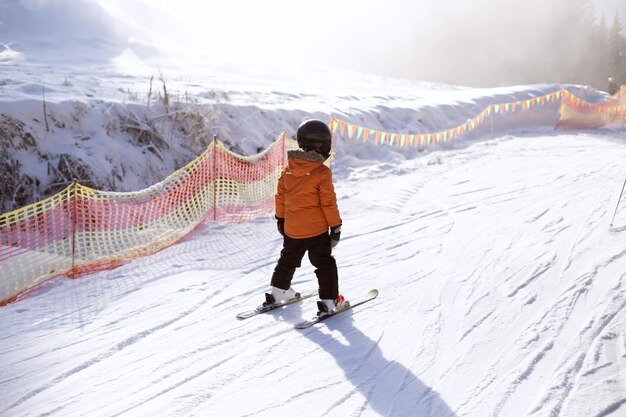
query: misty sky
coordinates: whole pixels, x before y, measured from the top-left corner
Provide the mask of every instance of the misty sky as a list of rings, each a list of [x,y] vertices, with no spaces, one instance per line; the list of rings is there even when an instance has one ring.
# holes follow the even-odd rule
[[[173,9],[180,25],[169,25],[170,29],[177,28],[171,35],[193,41],[193,47],[222,59],[282,62],[300,66],[313,65],[329,65],[365,72],[403,78],[473,84],[507,84],[500,74],[485,72],[480,62],[493,62],[512,67],[503,71],[514,72],[526,55],[538,61],[543,59],[535,49],[541,43],[542,25],[550,25],[552,16],[562,11],[548,0],[419,0],[319,0],[313,3],[285,0],[231,0],[227,1],[151,0],[150,4],[172,17]],[[622,22],[626,22],[626,0],[593,0],[597,13],[604,14],[608,24],[612,23],[615,12],[619,11]],[[537,25],[536,35],[520,39],[517,25]],[[549,62],[550,48],[542,51]],[[569,36],[565,30],[563,36]]]
[[[565,24],[558,36],[548,30],[563,12],[559,6],[563,1],[533,0],[319,0],[314,3],[289,0],[0,0],[0,5],[18,1],[27,8],[34,9],[63,3],[62,14],[78,9],[77,4],[97,4],[115,17],[125,34],[138,41],[181,52],[188,56],[207,55],[219,61],[240,61],[290,65],[300,67],[326,65],[393,77],[479,86],[505,85],[510,82],[549,82],[542,73],[533,70],[540,66],[555,66],[553,54],[558,47],[563,53],[560,38],[578,36]],[[593,0],[597,12],[604,14],[608,24],[612,23],[615,12],[619,11],[622,23],[626,24],[626,0]],[[63,31],[75,27],[84,33],[79,19],[64,25]]]

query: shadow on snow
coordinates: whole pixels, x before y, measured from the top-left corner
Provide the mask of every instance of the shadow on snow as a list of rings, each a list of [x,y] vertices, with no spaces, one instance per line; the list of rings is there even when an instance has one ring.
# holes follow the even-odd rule
[[[355,326],[352,319],[352,311],[330,320],[302,331],[302,335],[318,345],[333,357],[345,374],[347,378],[366,400],[364,407],[369,407],[381,415],[387,417],[395,416],[402,417],[456,417],[456,415],[438,393],[424,383],[408,369],[398,362],[386,359],[377,341],[371,339]],[[325,326],[333,332],[339,331],[345,340],[340,340],[322,331],[319,326]]]

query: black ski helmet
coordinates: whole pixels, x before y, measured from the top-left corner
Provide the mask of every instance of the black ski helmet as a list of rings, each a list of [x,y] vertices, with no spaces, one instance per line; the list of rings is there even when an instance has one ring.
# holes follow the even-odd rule
[[[305,150],[320,149],[322,155],[326,158],[330,157],[331,143],[331,132],[327,124],[319,120],[314,119],[310,119],[305,121],[298,127],[297,134],[297,141],[300,148]]]

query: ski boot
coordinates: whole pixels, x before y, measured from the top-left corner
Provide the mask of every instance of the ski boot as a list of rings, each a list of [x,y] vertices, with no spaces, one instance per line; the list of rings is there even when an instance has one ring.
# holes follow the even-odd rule
[[[298,293],[290,287],[289,289],[285,290],[275,287],[271,287],[271,293],[265,293],[266,300],[262,305],[271,305],[280,303],[280,302],[300,297],[300,293]]]
[[[339,294],[337,299],[321,299],[317,302],[318,310],[317,315],[322,316],[330,314],[337,310],[349,305],[349,303],[343,295]]]

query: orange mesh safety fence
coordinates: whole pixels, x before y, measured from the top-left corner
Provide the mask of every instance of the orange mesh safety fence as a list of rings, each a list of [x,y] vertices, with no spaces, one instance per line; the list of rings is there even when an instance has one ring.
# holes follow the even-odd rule
[[[216,148],[215,158],[216,174],[216,200],[213,220],[230,223],[234,222],[238,223],[247,221],[259,216],[272,212],[274,208],[274,197],[279,176],[286,162],[286,151],[297,148],[297,141],[287,140],[284,135],[282,140],[277,141],[266,151],[262,154],[250,157],[242,157],[228,150],[222,146]]]
[[[563,91],[563,97],[559,111],[560,117],[556,128],[590,129],[617,125],[622,128],[626,122],[626,87],[623,87],[618,93],[601,103],[590,103],[575,96],[567,91]]]
[[[297,148],[297,142],[286,139],[285,133],[263,153],[248,157],[240,156],[226,149],[221,142],[215,140],[203,154],[159,183],[141,191],[131,192],[113,192],[96,190],[74,183],[58,194],[40,202],[0,216],[0,305],[17,299],[44,281],[59,275],[75,276],[117,265],[127,260],[150,254],[167,247],[184,237],[205,220],[224,222],[244,222],[273,211],[276,182],[286,161],[286,150]]]
[[[49,277],[64,273],[72,267],[73,229],[73,185],[56,195],[47,199],[19,210],[11,212],[0,217],[0,273],[2,278],[0,282],[0,301],[8,301],[29,287],[35,285]]]

